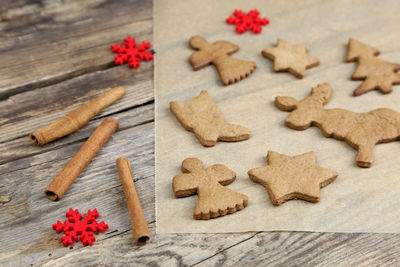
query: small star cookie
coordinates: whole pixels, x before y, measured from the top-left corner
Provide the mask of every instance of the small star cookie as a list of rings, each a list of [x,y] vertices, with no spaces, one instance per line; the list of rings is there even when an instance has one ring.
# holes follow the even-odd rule
[[[307,54],[308,50],[307,46],[303,45],[291,45],[286,41],[282,39],[277,39],[277,47],[269,48],[262,50],[262,55],[267,58],[274,61],[273,70],[278,72],[281,71],[287,71],[289,72],[298,78],[303,78],[305,75],[305,71],[310,68],[315,67],[319,65],[319,59],[312,57]]]
[[[289,200],[296,199],[300,199],[312,202],[318,202],[320,198],[320,189],[334,181],[339,174],[335,171],[317,166],[314,152],[309,152],[299,155],[293,156],[289,156],[268,150],[267,160],[268,166],[265,166],[249,170],[248,175],[253,182],[259,183],[267,189],[271,202],[275,205],[280,205]]]

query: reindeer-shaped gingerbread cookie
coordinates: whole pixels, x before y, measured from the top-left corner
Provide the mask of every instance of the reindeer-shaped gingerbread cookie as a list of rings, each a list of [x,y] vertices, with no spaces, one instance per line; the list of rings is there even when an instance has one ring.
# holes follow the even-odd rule
[[[275,103],[278,108],[284,111],[292,111],[284,123],[289,127],[298,130],[303,130],[313,125],[321,129],[323,133],[326,137],[332,137],[339,140],[344,140],[351,146],[358,151],[356,159],[357,165],[361,167],[371,167],[373,156],[373,149],[376,144],[395,141],[400,137],[400,113],[390,109],[384,108],[377,109],[364,113],[356,113],[342,109],[324,109],[324,105],[331,99],[332,93],[332,89],[329,84],[323,83],[312,89],[311,95],[300,101],[288,96],[279,96],[275,98]]]
[[[214,64],[224,85],[228,85],[239,81],[251,74],[255,70],[256,66],[254,62],[237,59],[229,55],[239,50],[238,46],[227,41],[220,41],[210,44],[201,36],[194,36],[189,39],[189,44],[191,48],[198,50],[191,55],[189,60],[194,70],[198,70],[210,64]]]
[[[195,219],[209,219],[233,213],[246,207],[248,203],[248,196],[235,192],[223,186],[233,183],[237,175],[231,170],[222,164],[216,164],[204,169],[202,161],[196,158],[187,158],[182,163],[181,167],[183,174],[176,175],[173,179],[173,190],[176,197],[185,197],[197,194],[198,198],[195,209],[193,214]]]

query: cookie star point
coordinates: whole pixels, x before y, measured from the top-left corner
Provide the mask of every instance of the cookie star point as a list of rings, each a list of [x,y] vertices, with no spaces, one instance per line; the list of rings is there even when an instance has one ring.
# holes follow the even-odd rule
[[[267,161],[268,165],[249,170],[248,175],[253,182],[259,183],[267,189],[271,202],[275,205],[280,205],[285,202],[292,199],[300,199],[312,202],[318,202],[320,198],[320,189],[334,181],[339,174],[335,171],[316,165],[316,160],[314,152],[309,152],[302,154],[293,156],[289,156],[268,150]]]
[[[305,71],[310,68],[315,67],[319,65],[319,60],[316,58],[308,55],[308,50],[307,46],[303,45],[291,45],[286,41],[282,39],[278,39],[276,47],[268,48],[262,50],[262,55],[267,58],[274,61],[273,71],[287,71],[299,78],[303,78],[305,75]]]

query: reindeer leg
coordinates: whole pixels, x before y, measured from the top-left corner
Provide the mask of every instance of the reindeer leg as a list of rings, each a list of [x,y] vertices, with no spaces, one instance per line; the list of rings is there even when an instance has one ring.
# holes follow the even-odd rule
[[[358,151],[356,159],[357,164],[359,167],[363,167],[367,168],[371,167],[373,158],[373,151],[374,145],[361,145],[358,147]]]

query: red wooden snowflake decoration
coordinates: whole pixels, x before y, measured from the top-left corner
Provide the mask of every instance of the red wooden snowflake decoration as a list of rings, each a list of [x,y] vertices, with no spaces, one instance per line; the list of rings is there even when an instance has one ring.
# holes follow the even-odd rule
[[[153,59],[153,53],[145,50],[151,49],[151,44],[148,42],[143,42],[140,44],[136,44],[136,40],[129,36],[124,39],[124,45],[119,44],[115,44],[110,47],[113,53],[119,53],[114,59],[114,63],[118,65],[128,63],[131,68],[136,68],[140,66],[140,61],[149,61]]]
[[[260,18],[259,15],[260,14],[258,10],[255,9],[250,11],[247,14],[241,10],[236,10],[233,12],[233,16],[227,18],[226,21],[229,24],[235,24],[236,26],[236,32],[240,34],[241,34],[249,30],[256,34],[261,33],[262,29],[261,26],[264,26],[269,24],[269,20],[266,18]]]
[[[61,241],[64,246],[73,245],[74,241],[80,240],[84,245],[89,245],[91,246],[96,239],[93,234],[97,234],[99,232],[103,232],[108,229],[108,225],[103,221],[99,223],[95,220],[99,217],[99,213],[96,209],[92,210],[88,210],[86,215],[85,213],[82,221],[82,216],[79,211],[74,209],[70,208],[66,215],[68,219],[63,223],[58,220],[57,223],[52,225],[53,229],[58,233],[63,232],[64,236],[61,237]]]

